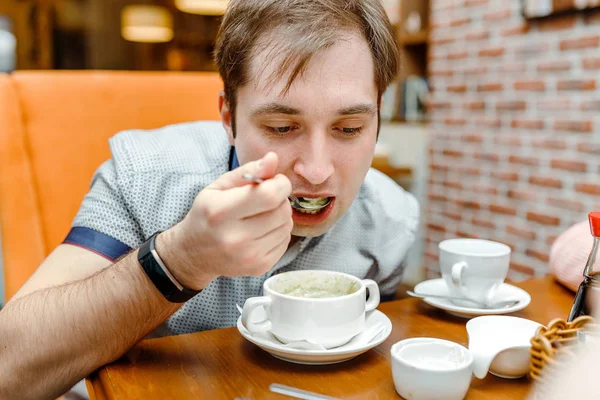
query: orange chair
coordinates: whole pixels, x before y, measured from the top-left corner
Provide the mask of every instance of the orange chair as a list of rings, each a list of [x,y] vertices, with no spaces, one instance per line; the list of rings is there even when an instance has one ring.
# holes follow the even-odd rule
[[[223,85],[217,73],[124,72],[108,71],[22,71],[10,75],[0,74],[0,220],[6,301],[18,290],[44,259],[65,237],[97,167],[110,156],[107,139],[121,130],[133,128],[154,128],[178,122],[219,119],[217,96]]]

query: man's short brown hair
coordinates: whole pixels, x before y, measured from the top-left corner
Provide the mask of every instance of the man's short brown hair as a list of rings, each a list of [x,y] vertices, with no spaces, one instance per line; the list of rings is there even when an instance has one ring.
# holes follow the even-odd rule
[[[248,83],[253,77],[249,77],[249,68],[252,57],[260,50],[267,49],[280,65],[272,79],[280,79],[288,73],[287,91],[296,78],[304,72],[312,56],[319,51],[330,47],[341,38],[351,32],[361,34],[369,46],[372,54],[375,74],[374,78],[380,97],[397,74],[399,63],[399,52],[394,30],[379,0],[232,0],[223,19],[216,41],[215,57],[219,72],[224,83],[225,97],[232,112],[235,111],[237,89]]]

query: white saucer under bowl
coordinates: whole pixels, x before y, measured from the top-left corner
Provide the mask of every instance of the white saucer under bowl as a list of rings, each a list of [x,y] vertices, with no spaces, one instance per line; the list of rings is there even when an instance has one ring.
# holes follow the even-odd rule
[[[423,301],[435,307],[442,309],[455,316],[470,318],[476,316],[509,314],[523,309],[528,306],[531,301],[531,297],[526,291],[522,289],[504,282],[498,289],[492,301],[496,301],[512,299],[519,301],[516,304],[510,307],[495,309],[486,309],[456,305],[449,300],[436,298],[424,298]],[[440,295],[449,295],[447,286],[442,277],[421,282],[415,286],[414,293],[426,293]]]
[[[355,342],[359,340],[361,334],[357,335],[348,343],[339,347],[327,350],[305,350],[286,347],[280,342],[269,332],[265,333],[252,334],[241,324],[241,316],[237,322],[237,328],[244,338],[266,351],[276,358],[298,364],[317,365],[323,365],[343,362],[351,359],[377,346],[387,339],[392,330],[392,324],[389,318],[383,313],[377,309],[367,313],[365,324],[366,328],[380,322],[384,325],[383,330],[368,343],[361,345],[356,345]]]

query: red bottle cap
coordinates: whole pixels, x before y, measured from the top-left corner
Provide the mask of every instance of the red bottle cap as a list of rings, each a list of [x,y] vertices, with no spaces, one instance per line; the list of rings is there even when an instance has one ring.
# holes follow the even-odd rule
[[[600,212],[593,212],[588,215],[590,225],[591,233],[592,235],[596,237],[600,237]]]

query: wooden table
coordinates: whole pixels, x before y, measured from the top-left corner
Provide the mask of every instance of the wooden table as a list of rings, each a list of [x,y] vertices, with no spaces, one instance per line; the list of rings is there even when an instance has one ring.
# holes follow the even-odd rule
[[[390,361],[390,348],[396,342],[406,338],[424,336],[447,339],[467,346],[466,319],[451,316],[416,299],[411,298],[381,304],[378,309],[388,315],[393,324],[393,332],[384,343],[352,360],[340,364],[324,366],[302,366],[278,360],[243,338],[235,328],[222,329],[142,341],[116,362],[100,369],[87,380],[91,399],[233,399],[237,398],[260,399],[285,399],[289,397],[269,392],[270,383],[278,383],[345,399],[399,399],[393,384]],[[527,308],[512,315],[531,319],[546,325],[553,318],[567,318],[574,294],[547,277],[515,284],[531,293],[532,301]],[[532,385],[529,378],[507,380],[488,375],[483,381],[474,377],[466,399],[524,399]]]

